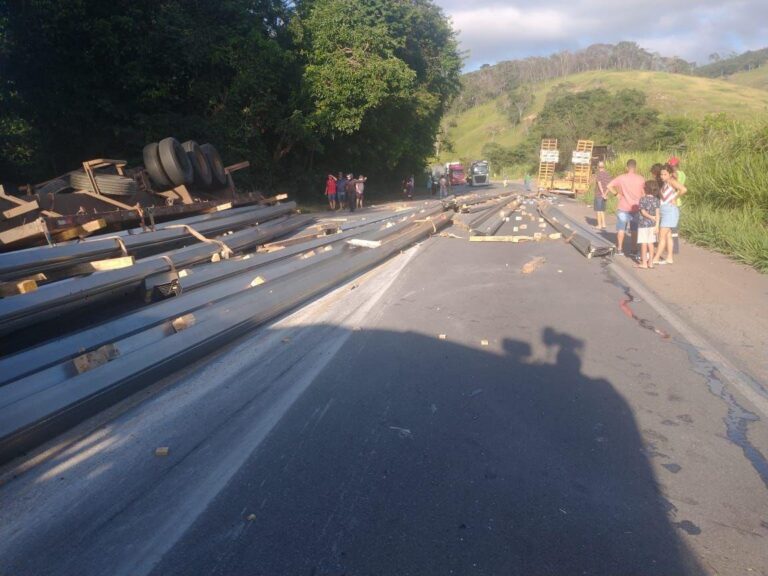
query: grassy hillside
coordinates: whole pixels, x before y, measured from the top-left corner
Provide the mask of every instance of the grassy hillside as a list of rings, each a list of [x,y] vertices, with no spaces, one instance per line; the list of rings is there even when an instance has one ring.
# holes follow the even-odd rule
[[[729,82],[733,82],[737,84],[758,89],[768,90],[768,65],[764,65],[749,71],[738,72],[726,78]]]
[[[576,91],[598,88],[614,91],[624,88],[634,88],[646,92],[649,105],[657,109],[663,114],[698,118],[708,114],[723,112],[736,119],[750,119],[756,114],[768,114],[768,91],[723,80],[658,72],[636,72],[594,71],[574,75],[561,79],[537,85],[535,103],[526,114],[535,115],[542,109],[547,94],[554,86],[563,85],[567,90]],[[525,124],[513,127],[499,107],[500,101],[496,99],[445,120],[449,138],[454,142],[455,151],[441,156],[441,162],[454,158],[478,158],[485,143],[492,141],[508,146],[520,142],[525,134]],[[742,73],[749,74],[756,71]]]

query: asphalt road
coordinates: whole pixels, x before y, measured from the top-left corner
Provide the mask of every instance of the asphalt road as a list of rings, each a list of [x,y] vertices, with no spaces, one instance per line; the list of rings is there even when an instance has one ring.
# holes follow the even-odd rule
[[[79,440],[26,472],[6,470],[0,490],[0,574],[209,575],[424,575],[428,574],[617,575],[768,574],[768,465],[759,448],[768,438],[763,416],[725,382],[649,304],[638,300],[602,261],[589,261],[561,241],[524,244],[471,242],[448,235],[432,238],[367,275],[194,366],[70,435]],[[521,267],[536,257],[544,259],[532,274],[521,273]],[[167,457],[154,456],[159,446],[170,448]],[[498,233],[511,234],[511,221]]]

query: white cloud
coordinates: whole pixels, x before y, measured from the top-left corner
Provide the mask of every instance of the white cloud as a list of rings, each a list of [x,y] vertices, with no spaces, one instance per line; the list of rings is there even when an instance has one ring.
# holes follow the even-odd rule
[[[704,64],[712,52],[728,53],[760,48],[768,46],[768,2],[763,0],[651,0],[620,2],[613,0],[555,0],[536,4],[520,0],[478,0],[470,4],[460,0],[436,0],[452,18],[463,50],[470,51],[465,68],[472,70],[483,64],[533,55],[547,55],[563,49],[577,50],[597,42],[635,41],[642,46],[666,56],[675,55]]]

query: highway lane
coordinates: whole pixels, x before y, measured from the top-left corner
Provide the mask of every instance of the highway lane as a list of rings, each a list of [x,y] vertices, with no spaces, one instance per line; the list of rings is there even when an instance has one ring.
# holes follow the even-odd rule
[[[643,301],[627,302],[626,288],[600,261],[588,261],[561,241],[526,244],[471,243],[457,238],[435,237],[373,272],[159,385],[150,395],[103,420],[66,452],[14,478],[6,472],[0,492],[0,573],[17,574],[624,574],[767,574],[768,503],[765,458],[756,447],[768,438],[767,428],[737,391],[719,395],[716,377],[673,328]],[[521,274],[521,266],[536,256],[546,259],[532,274]],[[153,455],[157,445],[171,448],[167,458]],[[728,435],[729,421],[745,433]]]

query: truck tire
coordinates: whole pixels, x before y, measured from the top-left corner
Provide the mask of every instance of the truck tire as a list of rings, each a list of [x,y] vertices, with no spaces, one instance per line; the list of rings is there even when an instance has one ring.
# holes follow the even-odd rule
[[[206,157],[210,166],[212,175],[212,186],[216,187],[225,186],[227,183],[227,175],[224,169],[223,163],[216,149],[213,145],[207,143],[200,146],[200,149]]]
[[[160,161],[164,171],[172,183],[177,186],[189,184],[193,181],[193,168],[186,153],[179,142],[174,137],[169,137],[162,140],[158,143],[158,150]]]
[[[143,159],[145,168],[153,183],[160,187],[167,187],[172,186],[172,183],[163,169],[159,158],[158,145],[157,143],[150,143],[145,146],[143,150]]]
[[[194,174],[194,183],[201,186],[210,186],[212,179],[212,172],[206,156],[200,149],[200,147],[195,141],[189,141],[182,143],[182,147],[186,152],[192,165]]]
[[[138,185],[134,179],[114,174],[95,174],[94,177],[100,193],[112,196],[134,196],[138,191]],[[70,183],[71,187],[77,190],[85,190],[95,192],[92,184],[87,174],[83,171],[70,172]]]

